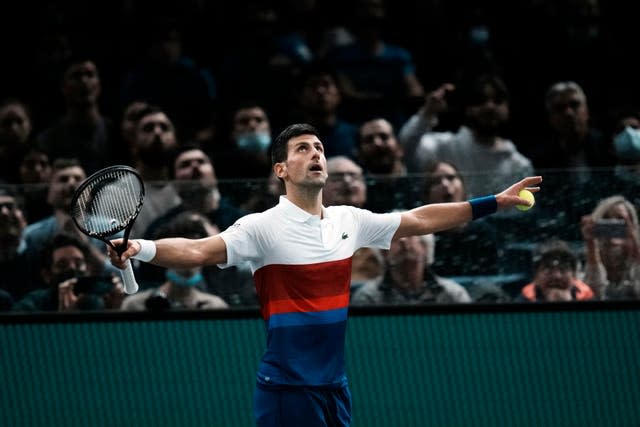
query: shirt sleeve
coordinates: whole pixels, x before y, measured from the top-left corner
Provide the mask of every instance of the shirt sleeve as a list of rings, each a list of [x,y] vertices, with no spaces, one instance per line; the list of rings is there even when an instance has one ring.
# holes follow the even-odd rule
[[[219,235],[225,242],[227,254],[227,262],[223,264],[218,264],[218,267],[225,268],[238,265],[246,261],[250,262],[260,257],[262,252],[260,247],[256,224],[257,214],[252,214],[239,219],[231,226]]]
[[[392,239],[400,224],[401,214],[397,212],[381,214],[375,213],[363,209],[353,208],[357,229],[358,227],[358,247],[374,247],[382,249],[389,249]]]

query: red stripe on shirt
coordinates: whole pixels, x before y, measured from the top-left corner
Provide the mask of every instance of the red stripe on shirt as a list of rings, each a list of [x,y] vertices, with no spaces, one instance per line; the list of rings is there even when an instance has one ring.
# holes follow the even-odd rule
[[[311,264],[295,265],[273,264],[267,265],[257,270],[254,275],[257,292],[261,303],[263,316],[266,320],[273,314],[291,312],[313,312],[348,307],[351,270],[351,257],[342,260]]]

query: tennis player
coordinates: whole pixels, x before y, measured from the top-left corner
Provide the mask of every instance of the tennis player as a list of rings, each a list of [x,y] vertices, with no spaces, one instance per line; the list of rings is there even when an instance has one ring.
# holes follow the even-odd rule
[[[462,202],[427,205],[399,213],[377,214],[350,206],[322,207],[322,190],[327,179],[326,158],[316,128],[306,124],[292,124],[275,139],[272,148],[273,172],[285,183],[286,195],[281,197],[278,205],[261,213],[249,214],[218,235],[201,239],[169,238],[155,241],[131,240],[121,258],[109,248],[111,262],[120,269],[128,257],[173,269],[215,264],[222,268],[248,261],[251,267],[267,331],[267,346],[258,369],[254,401],[254,416],[259,427],[293,426],[349,426],[351,419],[351,398],[345,370],[344,352],[352,254],[360,247],[389,248],[391,241],[406,236],[434,233],[519,204],[530,204],[517,195],[523,187],[538,192],[542,177],[527,177],[498,194]]]

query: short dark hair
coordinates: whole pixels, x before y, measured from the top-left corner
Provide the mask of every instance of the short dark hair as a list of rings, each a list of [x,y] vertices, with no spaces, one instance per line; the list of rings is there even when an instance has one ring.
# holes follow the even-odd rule
[[[73,167],[79,167],[83,168],[82,164],[78,158],[57,157],[52,163],[52,171],[57,171],[68,168]]]
[[[169,171],[171,179],[175,179],[175,162],[178,157],[187,151],[198,150],[204,153],[209,159],[213,163],[212,157],[204,148],[202,144],[197,141],[191,140],[184,144],[177,145],[176,147],[172,149],[169,155]]]
[[[462,84],[460,96],[464,106],[472,106],[484,102],[485,98],[484,90],[487,86],[492,88],[495,92],[495,98],[509,102],[509,92],[505,83],[501,77],[496,74],[489,73],[479,75],[472,79],[466,84]]]
[[[77,237],[73,235],[65,233],[58,233],[47,243],[42,253],[42,267],[45,269],[50,270],[52,266],[53,254],[57,249],[69,246],[77,247],[82,253],[86,262],[89,262],[90,254],[90,247]]]
[[[536,248],[533,259],[534,269],[550,265],[555,266],[563,266],[571,269],[571,271],[575,273],[577,266],[577,257],[566,241],[557,239],[553,239],[542,243]]]
[[[302,123],[296,123],[288,126],[276,137],[271,147],[271,155],[272,165],[285,161],[287,158],[287,143],[293,138],[303,135],[313,135],[319,138],[320,136],[316,128],[310,124]]]

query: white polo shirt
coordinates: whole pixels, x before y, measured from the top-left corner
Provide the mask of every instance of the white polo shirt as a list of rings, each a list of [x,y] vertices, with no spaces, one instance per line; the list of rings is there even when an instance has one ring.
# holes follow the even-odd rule
[[[265,212],[247,215],[220,234],[227,246],[227,263],[219,266],[223,268],[248,261],[253,273],[262,313],[268,329],[267,348],[258,373],[258,380],[260,384],[317,385],[342,385],[346,383],[344,371],[344,342],[349,296],[352,254],[361,247],[373,247],[388,249],[400,222],[400,213],[379,214],[349,206],[322,207],[322,218],[312,215],[290,202],[285,196],[281,196],[279,204]]]

